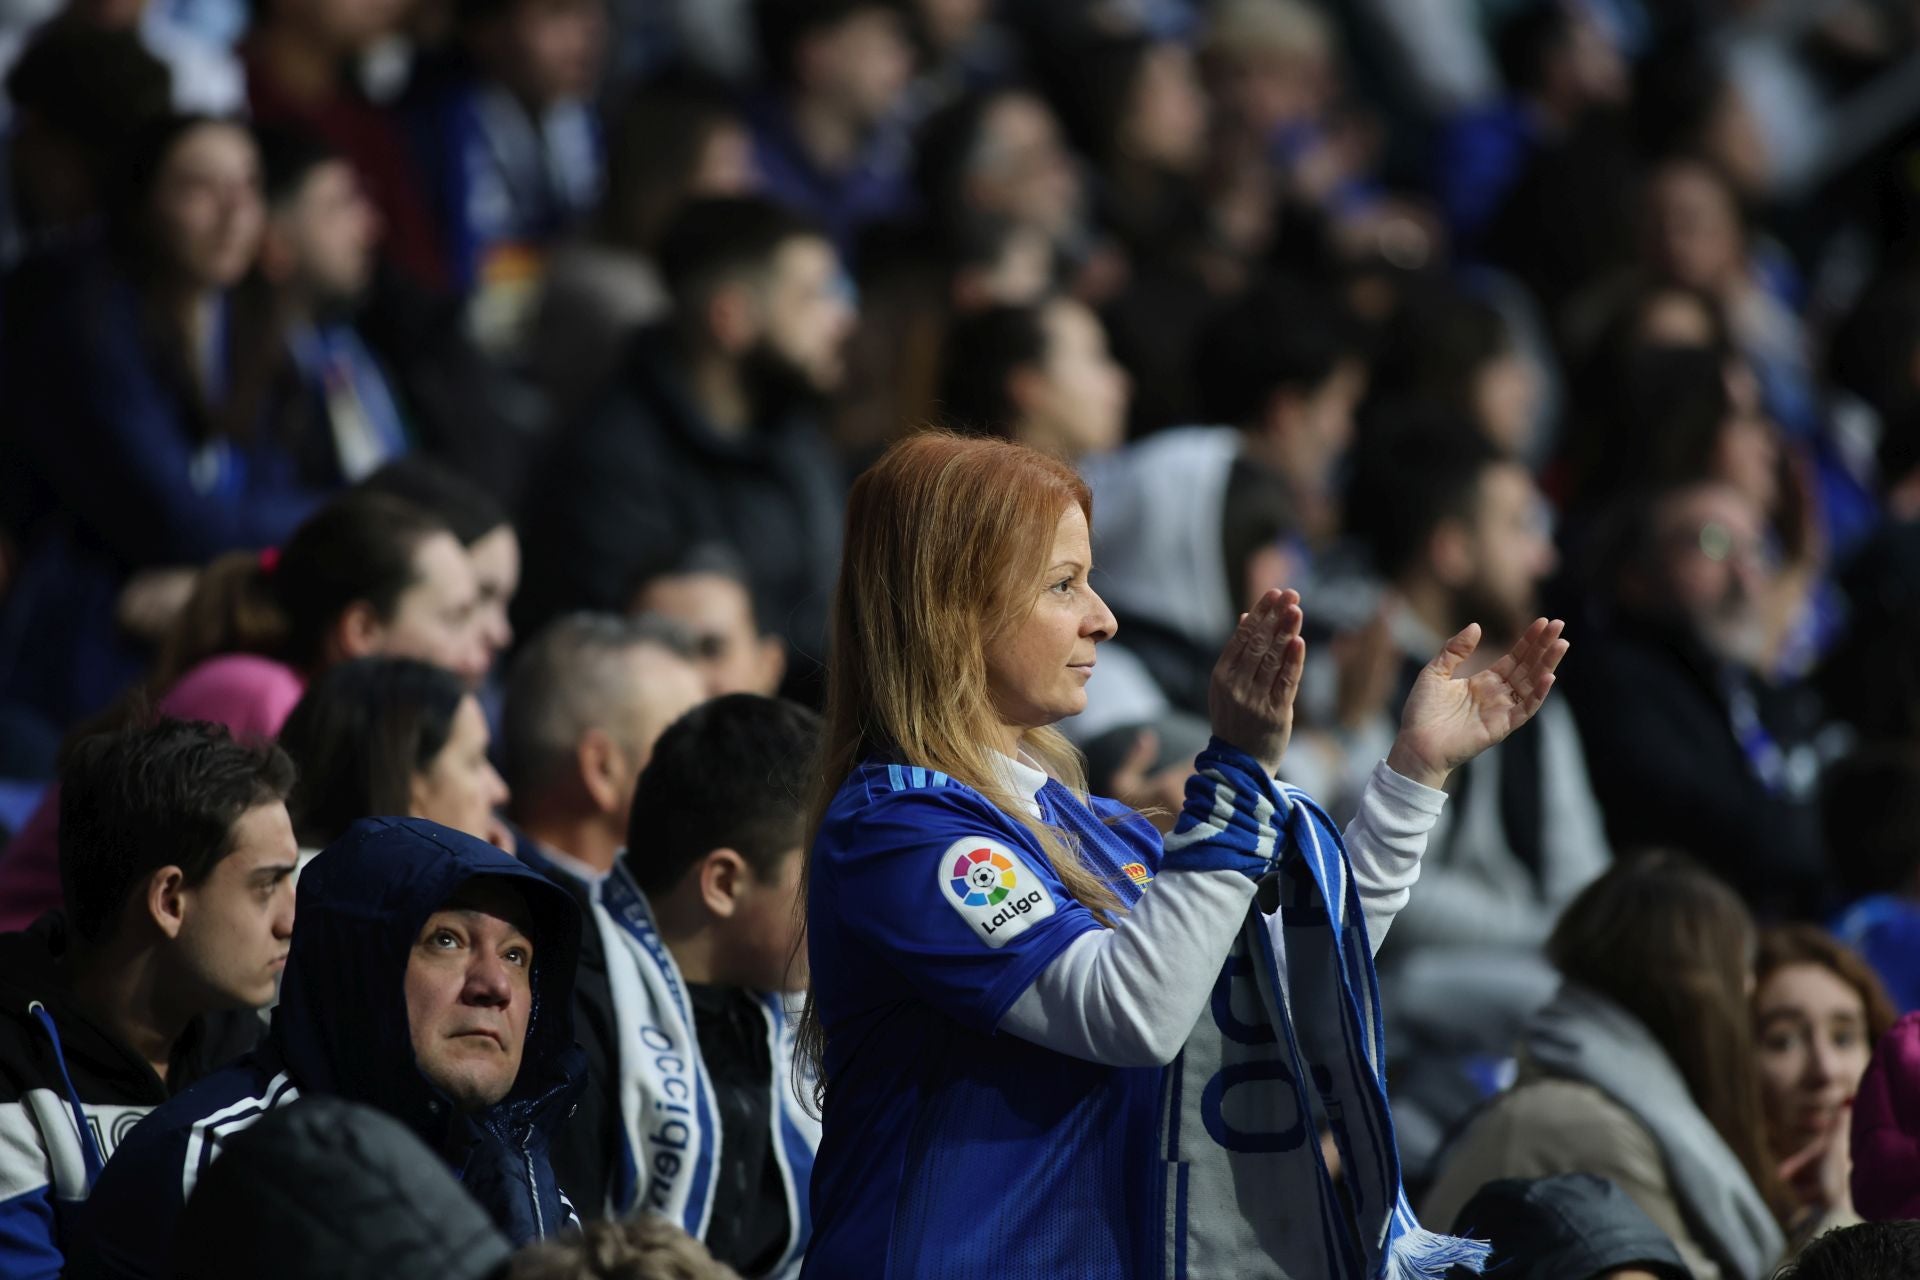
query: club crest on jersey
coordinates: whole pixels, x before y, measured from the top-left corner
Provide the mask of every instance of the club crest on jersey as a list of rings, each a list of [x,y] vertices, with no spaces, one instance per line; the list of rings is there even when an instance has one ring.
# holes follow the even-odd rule
[[[955,841],[940,858],[936,870],[940,892],[988,947],[997,949],[1055,911],[1053,897],[1017,853],[1003,843],[986,837],[968,837]]]

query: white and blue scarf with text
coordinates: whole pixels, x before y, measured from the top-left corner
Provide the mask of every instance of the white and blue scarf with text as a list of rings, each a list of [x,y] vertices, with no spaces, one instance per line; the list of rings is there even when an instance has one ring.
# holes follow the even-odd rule
[[[616,1212],[651,1211],[670,1218],[696,1239],[704,1239],[713,1209],[723,1138],[719,1107],[700,1051],[691,1002],[680,972],[659,934],[649,903],[621,864],[600,885],[595,916],[606,944],[609,980],[618,1024],[621,1120],[633,1177],[620,1179],[614,1195]],[[773,1065],[773,1151],[787,1196],[788,1247],[773,1277],[795,1276],[811,1233],[808,1188],[821,1128],[800,1101],[792,1071],[796,1017],[785,996],[761,992]]]
[[[1379,992],[1357,888],[1339,830],[1306,793],[1272,781],[1249,757],[1216,741],[1199,758],[1182,818],[1166,840],[1162,870],[1236,869],[1263,882],[1254,908],[1223,969],[1209,1004],[1164,1082],[1160,1139],[1165,1168],[1163,1277],[1268,1277],[1277,1280],[1440,1280],[1456,1264],[1478,1272],[1490,1247],[1422,1229],[1405,1198],[1387,1094]],[[1318,1138],[1324,1124],[1339,1154],[1339,1187]]]

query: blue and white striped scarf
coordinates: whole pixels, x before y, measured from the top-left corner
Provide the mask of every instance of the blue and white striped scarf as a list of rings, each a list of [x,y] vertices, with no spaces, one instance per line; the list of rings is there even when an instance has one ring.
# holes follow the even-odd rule
[[[1266,1277],[1289,1280],[1437,1280],[1456,1264],[1478,1272],[1490,1247],[1422,1229],[1405,1197],[1387,1096],[1378,987],[1357,888],[1341,835],[1323,810],[1302,791],[1271,781],[1248,756],[1216,741],[1200,757],[1180,822],[1166,840],[1162,869],[1237,869],[1259,880],[1278,861],[1223,969],[1208,1007],[1165,1079],[1160,1137],[1166,1166],[1164,1277]],[[1317,1137],[1322,1121],[1331,1130],[1342,1169],[1343,1200]]]
[[[625,1170],[613,1192],[617,1215],[648,1210],[670,1218],[698,1240],[706,1237],[714,1208],[724,1138],[719,1102],[700,1050],[692,1004],[678,968],[659,933],[649,902],[621,864],[599,885],[595,921],[602,931],[619,1036],[619,1086]],[[796,1090],[792,1070],[796,1025],[786,997],[773,993],[757,993],[768,1023],[773,1154],[786,1197],[787,1245],[771,1277],[796,1276],[811,1231],[809,1184],[821,1129]]]

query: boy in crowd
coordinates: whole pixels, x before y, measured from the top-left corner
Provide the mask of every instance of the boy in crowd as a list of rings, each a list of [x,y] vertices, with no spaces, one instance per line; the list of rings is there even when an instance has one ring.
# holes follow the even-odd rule
[[[296,846],[285,803],[295,771],[278,747],[244,747],[215,725],[163,720],[82,740],[63,770],[59,857],[67,913],[52,913],[24,932],[0,935],[0,1273],[14,1280],[58,1276],[73,1238],[73,1223],[108,1157],[141,1117],[206,1074],[252,1048],[263,1030],[254,1010],[272,1001],[293,926]]]
[[[612,1210],[623,1217],[639,1209],[662,1214],[705,1243],[716,1258],[750,1277],[794,1274],[808,1240],[808,1187],[819,1128],[795,1092],[791,994],[806,984],[795,907],[802,871],[808,765],[818,742],[818,717],[792,703],[743,694],[718,698],[687,713],[661,737],[635,794],[626,855],[599,888],[598,924],[609,937],[609,974],[618,1024],[617,1065],[625,1179],[616,1179]]]

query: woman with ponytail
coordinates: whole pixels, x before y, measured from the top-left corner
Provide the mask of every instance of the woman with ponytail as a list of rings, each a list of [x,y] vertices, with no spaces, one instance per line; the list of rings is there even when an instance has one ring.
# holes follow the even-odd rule
[[[491,655],[478,626],[478,587],[469,556],[440,518],[388,494],[353,492],[341,496],[300,525],[283,549],[224,555],[203,573],[147,681],[91,729],[106,727],[136,706],[152,704],[171,717],[219,722],[241,738],[273,739],[314,675],[346,660],[368,656],[410,657],[445,667],[473,688],[485,677]],[[0,930],[23,928],[61,900],[57,863],[58,787],[53,787],[0,857]]]
[[[1053,725],[1084,707],[1086,678],[1116,622],[1089,582],[1091,495],[1071,468],[1020,445],[928,433],[897,444],[852,488],[832,625],[826,729],[805,884],[811,991],[797,1059],[817,1083],[825,1127],[813,1182],[807,1277],[1122,1276],[1158,1274],[1193,1243],[1245,1239],[1208,1264],[1221,1275],[1432,1276],[1472,1249],[1419,1231],[1398,1192],[1397,1161],[1377,1160],[1389,1198],[1344,1217],[1309,1124],[1266,1157],[1267,1184],[1320,1190],[1245,1203],[1203,1192],[1202,1153],[1176,1150],[1179,1112],[1234,1076],[1182,1078],[1226,1033],[1272,1049],[1276,1038],[1227,986],[1236,939],[1256,931],[1255,888],[1280,871],[1289,966],[1326,977],[1328,988],[1293,981],[1297,1025],[1310,1040],[1309,1006],[1372,996],[1370,952],[1407,899],[1448,772],[1523,724],[1542,704],[1565,646],[1558,623],[1538,620],[1511,654],[1468,678],[1478,628],[1454,636],[1411,692],[1393,753],[1375,770],[1344,844],[1305,795],[1277,783],[1304,657],[1298,595],[1273,590],[1242,621],[1214,671],[1210,701],[1214,739],[1198,759],[1181,818],[1166,842],[1138,813],[1085,794],[1081,760]],[[1327,1101],[1356,1081],[1383,1107],[1375,1016],[1334,1021],[1375,1035],[1339,1080],[1308,1073]],[[1233,1089],[1242,1100],[1205,1123],[1225,1135],[1258,1096]],[[1316,942],[1297,931],[1324,892]],[[1339,1122],[1360,1137],[1358,1107]]]

